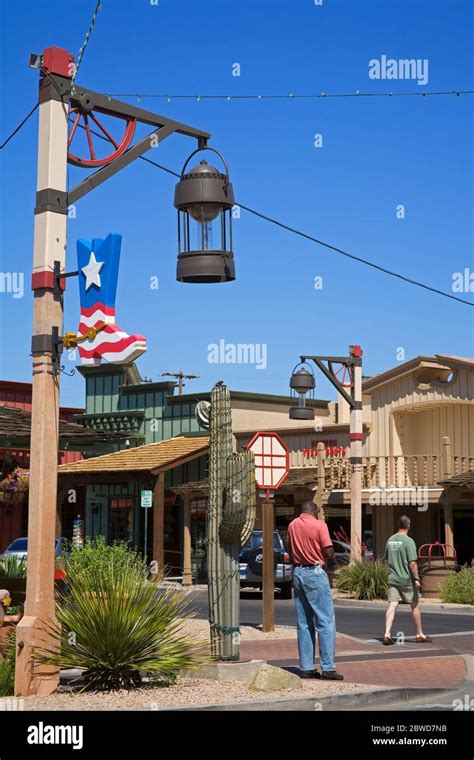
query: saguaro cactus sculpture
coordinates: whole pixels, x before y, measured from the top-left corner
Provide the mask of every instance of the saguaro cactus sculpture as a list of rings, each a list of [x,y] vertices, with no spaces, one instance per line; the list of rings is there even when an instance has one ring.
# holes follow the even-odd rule
[[[256,512],[256,497],[254,457],[252,452],[232,453],[232,427],[229,389],[221,383],[217,383],[211,393],[210,418],[209,491],[208,518],[208,585],[212,656],[221,660],[239,660],[239,602],[240,586],[239,555],[241,546],[246,543],[254,527]]]

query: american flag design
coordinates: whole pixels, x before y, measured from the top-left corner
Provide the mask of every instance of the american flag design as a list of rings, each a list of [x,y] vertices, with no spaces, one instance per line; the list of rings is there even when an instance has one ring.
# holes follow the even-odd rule
[[[97,238],[91,241],[80,239],[77,243],[81,318],[78,333],[79,339],[87,335],[87,339],[77,343],[81,362],[85,365],[98,365],[103,361],[111,363],[131,363],[147,350],[146,337],[137,334],[129,335],[115,323],[115,306],[122,236],[112,232],[104,240]]]

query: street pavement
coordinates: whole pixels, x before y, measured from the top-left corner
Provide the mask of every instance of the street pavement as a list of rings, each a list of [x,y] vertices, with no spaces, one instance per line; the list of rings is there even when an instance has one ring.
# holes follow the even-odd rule
[[[414,634],[414,629],[409,609],[399,608],[392,633],[395,637],[400,631],[404,638],[398,646],[384,647],[381,643],[384,620],[385,606],[371,607],[351,606],[346,602],[336,603],[337,651],[337,668],[348,682],[394,688],[447,690],[441,694],[431,697],[424,694],[408,704],[403,700],[393,706],[395,710],[417,709],[424,710],[453,710],[453,699],[474,698],[474,681],[465,679],[472,678],[474,663],[470,673],[464,656],[474,658],[474,615],[456,611],[422,612],[424,630],[435,638],[431,644],[416,644]],[[241,660],[263,659],[270,663],[298,673],[298,649],[293,632],[289,631],[288,638],[269,638],[241,641]],[[262,593],[243,592],[240,602],[240,625],[259,626],[262,621]],[[275,625],[295,626],[294,601],[275,598]],[[199,618],[208,618],[207,589],[196,589],[189,593],[190,608]]]
[[[346,603],[336,604],[335,604],[337,632],[363,639],[377,639],[383,635],[385,606],[374,608],[351,607]],[[432,635],[463,633],[472,633],[474,638],[474,614],[439,612],[422,612],[423,626],[426,632]],[[240,625],[259,625],[262,621],[262,596],[260,592],[243,592],[240,601]],[[277,625],[295,626],[295,616],[294,601],[275,598],[275,621]],[[208,615],[207,589],[200,589],[190,592],[190,604],[197,617],[207,619]],[[414,631],[410,610],[404,609],[400,604],[394,623],[393,634],[402,631],[409,637]]]

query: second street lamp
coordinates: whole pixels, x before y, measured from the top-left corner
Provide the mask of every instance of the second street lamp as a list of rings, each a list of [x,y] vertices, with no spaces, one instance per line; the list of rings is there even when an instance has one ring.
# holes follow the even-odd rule
[[[314,407],[306,406],[306,401],[310,401],[314,399],[315,379],[312,369],[305,366],[305,362],[295,366],[289,382],[292,400],[298,398],[298,405],[291,406],[289,412],[289,418],[296,420],[313,420],[315,415]]]

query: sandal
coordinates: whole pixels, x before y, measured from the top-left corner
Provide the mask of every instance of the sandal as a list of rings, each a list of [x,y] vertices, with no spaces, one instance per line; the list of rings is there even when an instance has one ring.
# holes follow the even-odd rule
[[[383,645],[395,645],[395,641],[390,637],[384,636],[383,639]]]
[[[415,639],[415,642],[418,643],[431,643],[433,642],[433,638],[429,636],[425,635],[423,636],[419,636],[417,635]]]

